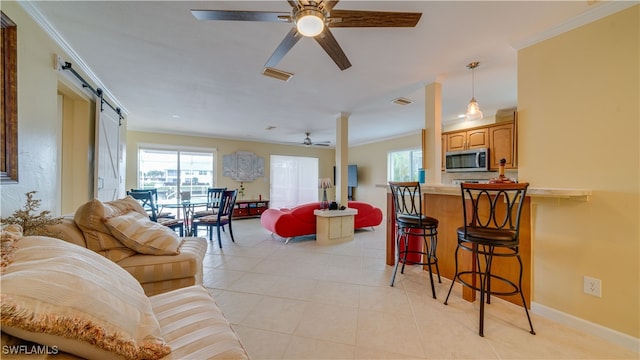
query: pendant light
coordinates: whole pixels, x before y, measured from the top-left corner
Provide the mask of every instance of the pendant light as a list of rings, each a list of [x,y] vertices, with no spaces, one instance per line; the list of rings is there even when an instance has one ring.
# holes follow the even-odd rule
[[[477,120],[481,120],[483,117],[482,111],[481,111],[477,102],[474,96],[474,91],[475,69],[479,66],[479,62],[472,62],[467,65],[468,68],[472,70],[472,97],[468,105],[467,110],[465,114],[465,121]]]

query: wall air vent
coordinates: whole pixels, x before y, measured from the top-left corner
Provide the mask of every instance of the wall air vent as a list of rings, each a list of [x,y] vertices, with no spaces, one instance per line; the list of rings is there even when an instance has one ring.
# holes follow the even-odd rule
[[[410,100],[402,97],[400,97],[393,100],[391,101],[394,103],[400,105],[408,105],[414,102]]]
[[[288,81],[294,74],[280,70],[274,68],[268,67],[264,68],[262,75],[270,77],[280,80],[284,81]]]

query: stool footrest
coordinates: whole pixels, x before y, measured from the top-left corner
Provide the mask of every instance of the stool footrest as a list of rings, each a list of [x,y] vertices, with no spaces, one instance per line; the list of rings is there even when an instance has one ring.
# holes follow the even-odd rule
[[[400,257],[399,261],[408,265],[435,265],[438,261],[437,257],[436,257],[424,252],[408,250],[408,251],[400,251]],[[417,261],[407,260],[405,262],[405,255],[414,254],[420,254],[422,260],[418,262]]]
[[[498,291],[489,289],[485,289],[485,294],[496,295],[502,295],[506,296],[519,294],[521,292],[518,286],[512,281],[503,277],[491,273],[490,278],[493,279],[500,280],[500,283],[508,285],[512,290],[508,291]],[[481,291],[481,287],[472,285],[471,281],[463,279],[463,277],[471,277],[471,279],[482,276],[484,277],[485,273],[480,272],[476,271],[462,271],[455,276],[455,280],[457,280],[463,285],[469,288],[477,291]]]

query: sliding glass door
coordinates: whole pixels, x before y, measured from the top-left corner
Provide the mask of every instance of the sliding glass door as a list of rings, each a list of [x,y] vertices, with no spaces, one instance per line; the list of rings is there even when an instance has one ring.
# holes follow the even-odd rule
[[[150,147],[140,147],[138,157],[138,188],[157,188],[159,200],[170,200],[175,199],[177,203],[183,195],[193,198],[200,198],[206,200],[208,187],[215,187],[215,150],[211,149],[186,150]]]

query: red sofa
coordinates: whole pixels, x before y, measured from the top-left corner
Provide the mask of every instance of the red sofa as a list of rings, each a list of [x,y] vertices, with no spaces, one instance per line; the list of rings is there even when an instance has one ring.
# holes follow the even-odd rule
[[[261,223],[264,228],[281,237],[288,238],[307,235],[316,234],[316,218],[314,214],[314,209],[320,209],[320,202],[314,202],[300,205],[291,209],[277,209],[271,208],[264,211],[261,216]],[[382,210],[365,202],[355,201],[349,201],[347,206],[358,210],[358,214],[354,217],[354,225],[355,229],[377,226],[382,222]]]

